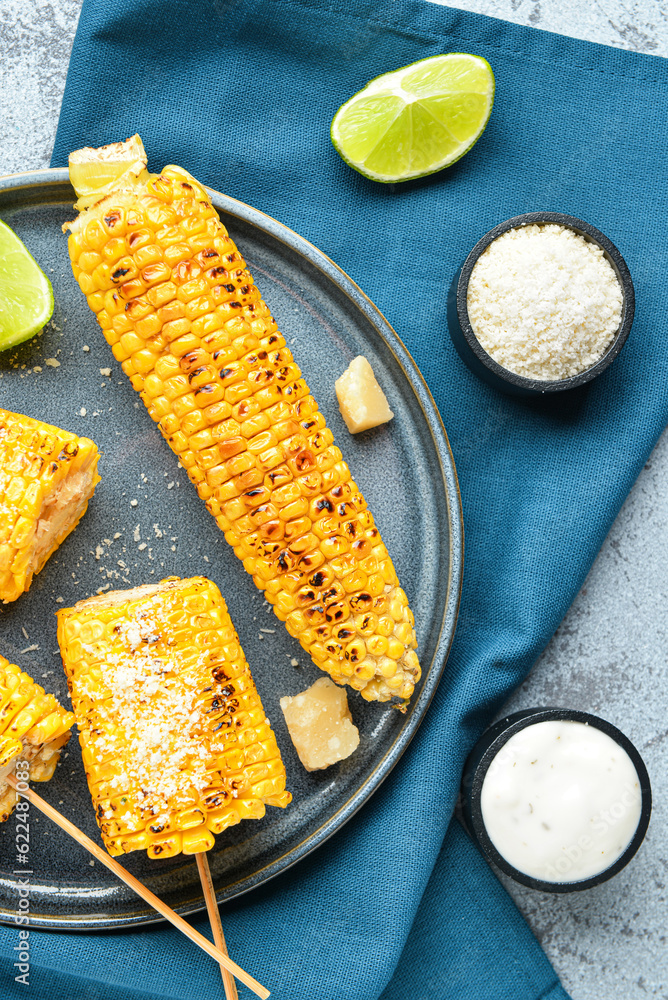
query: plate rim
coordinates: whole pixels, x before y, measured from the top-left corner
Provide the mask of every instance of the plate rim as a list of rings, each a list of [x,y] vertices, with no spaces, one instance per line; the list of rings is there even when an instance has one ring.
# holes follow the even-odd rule
[[[261,230],[288,247],[326,275],[375,328],[412,388],[429,431],[439,464],[447,503],[450,552],[447,597],[431,667],[426,682],[421,689],[410,717],[382,758],[346,802],[303,840],[252,874],[215,892],[218,904],[229,902],[259,887],[285,871],[319,848],[349,821],[378,789],[406,751],[423,720],[442,677],[455,634],[462,587],[464,547],[464,534],[461,497],[454,459],[442,418],[424,378],[408,349],[381,311],[345,271],[312,243],[268,214],[205,184],[215,207]],[[164,918],[148,916],[145,910],[128,916],[93,919],[89,917],[31,917],[30,928],[59,932],[95,932],[126,929],[164,923]],[[0,176],[0,191],[31,191],[38,196],[49,187],[69,189],[73,196],[67,168],[46,168]],[[182,916],[194,915],[206,909],[203,897],[173,907]],[[0,924],[15,924],[14,911],[0,909]]]

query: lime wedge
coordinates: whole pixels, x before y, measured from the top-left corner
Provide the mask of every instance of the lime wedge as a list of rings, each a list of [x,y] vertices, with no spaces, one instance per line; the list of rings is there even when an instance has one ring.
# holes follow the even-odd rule
[[[54,303],[52,287],[49,280],[39,267],[25,246],[12,230],[0,220],[0,351],[13,347],[29,339],[42,329],[53,313]]]
[[[450,166],[470,149],[485,129],[493,105],[495,82],[491,67],[484,58],[466,53],[450,53],[430,57],[375,78],[341,107],[333,118],[331,129],[332,142],[344,161],[368,178],[385,183],[392,183],[424,176]]]

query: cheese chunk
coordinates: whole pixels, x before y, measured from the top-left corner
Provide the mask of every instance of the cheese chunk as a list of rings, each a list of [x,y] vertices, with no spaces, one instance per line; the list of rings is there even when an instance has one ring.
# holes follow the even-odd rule
[[[380,425],[392,419],[394,415],[389,406],[384,393],[377,381],[370,363],[364,356],[357,356],[350,364],[348,368],[334,384],[341,412],[350,433],[356,433]]]
[[[280,705],[288,727],[288,731],[302,763],[308,771],[323,769],[351,755],[359,744],[359,733],[352,721],[345,690],[335,684],[327,677],[319,679],[307,690],[293,697],[285,696],[280,699]]]

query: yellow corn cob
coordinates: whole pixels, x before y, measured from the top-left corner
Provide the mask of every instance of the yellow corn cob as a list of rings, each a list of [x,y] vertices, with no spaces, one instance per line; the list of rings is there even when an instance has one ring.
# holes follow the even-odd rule
[[[91,598],[58,613],[58,638],[77,720],[85,769],[103,841],[112,856],[144,848],[152,858],[207,851],[215,844],[213,835],[245,818],[262,818],[267,804],[285,807],[292,797],[285,789],[285,768],[225,604],[216,585],[202,577],[185,580],[175,579]]]
[[[74,273],[116,357],[245,567],[289,631],[336,682],[353,686],[368,700],[409,699],[420,675],[413,616],[372,516],[292,356],[233,241],[221,223],[206,191],[185,170],[169,165],[160,176],[149,175],[137,158],[138,136],[130,144],[117,144],[117,157],[129,164],[118,185],[70,224],[69,250]],[[96,156],[105,159],[105,179],[116,151],[114,146],[71,154],[71,178],[88,205]]]
[[[0,655],[0,822],[5,821],[11,813],[16,803],[16,792],[2,779],[13,770],[18,756],[29,763],[29,777],[31,781],[45,781],[51,779],[59,758],[59,751],[69,739],[71,726],[74,722],[74,715],[61,706],[52,694],[48,694],[16,665],[12,664]]]
[[[99,478],[96,471],[99,454],[94,442],[34,419],[0,408],[0,597],[4,603],[12,602],[29,589],[33,576],[41,570],[50,556],[76,526],[85,512]]]

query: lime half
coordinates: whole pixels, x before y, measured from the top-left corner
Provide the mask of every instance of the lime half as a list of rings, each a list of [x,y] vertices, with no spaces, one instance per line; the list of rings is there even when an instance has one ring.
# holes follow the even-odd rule
[[[42,329],[53,313],[54,305],[52,286],[25,246],[12,230],[0,220],[0,351],[13,347],[29,339]]]
[[[438,171],[460,159],[474,144],[485,129],[493,104],[495,82],[491,67],[484,58],[466,53],[450,53],[430,57],[373,79],[338,110],[332,122],[331,139],[336,149],[346,163],[370,179],[390,183],[416,178]]]

